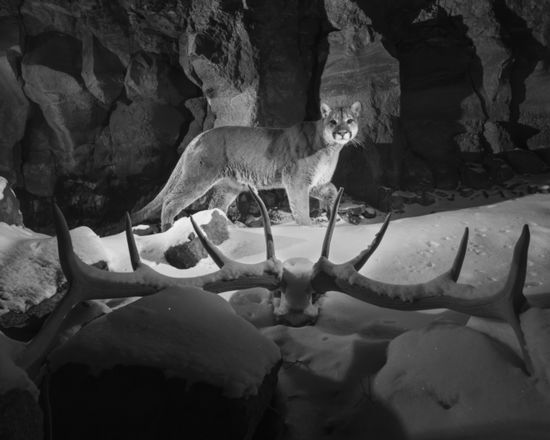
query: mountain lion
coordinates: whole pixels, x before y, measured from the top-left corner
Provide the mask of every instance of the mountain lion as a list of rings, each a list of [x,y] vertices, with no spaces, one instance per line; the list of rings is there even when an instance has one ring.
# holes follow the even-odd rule
[[[357,119],[361,111],[361,104],[356,102],[348,107],[336,107],[332,109],[326,104],[321,105],[322,120],[302,122],[288,128],[277,128],[226,126],[214,128],[195,137],[185,150],[163,189],[149,204],[132,215],[132,220],[137,223],[154,215],[160,210],[162,230],[168,229],[178,213],[213,187],[213,195],[210,208],[219,208],[225,211],[238,195],[250,185],[257,189],[268,189],[285,188],[293,216],[297,223],[304,225],[310,224],[309,209],[309,196],[319,199],[327,207],[331,206],[337,192],[331,181],[342,147],[357,136],[358,128]]]

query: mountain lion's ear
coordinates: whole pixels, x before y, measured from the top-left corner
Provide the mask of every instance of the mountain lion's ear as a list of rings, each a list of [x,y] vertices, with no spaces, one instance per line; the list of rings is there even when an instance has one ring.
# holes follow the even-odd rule
[[[323,119],[327,117],[330,113],[331,111],[330,107],[326,104],[325,103],[321,103],[320,110],[321,110],[321,114]]]
[[[360,102],[358,101],[351,105],[351,110],[353,114],[357,117],[360,113],[362,109],[362,106]]]

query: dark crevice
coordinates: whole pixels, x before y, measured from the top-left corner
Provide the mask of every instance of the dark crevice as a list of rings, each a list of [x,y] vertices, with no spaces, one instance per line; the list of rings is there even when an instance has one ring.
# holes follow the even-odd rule
[[[501,39],[512,54],[513,61],[510,67],[510,80],[511,88],[510,117],[507,125],[510,130],[516,145],[525,147],[527,139],[538,130],[520,123],[520,108],[526,97],[526,81],[533,72],[536,66],[545,56],[546,48],[535,39],[525,20],[508,7],[505,0],[496,0],[494,9],[496,18],[500,25]]]

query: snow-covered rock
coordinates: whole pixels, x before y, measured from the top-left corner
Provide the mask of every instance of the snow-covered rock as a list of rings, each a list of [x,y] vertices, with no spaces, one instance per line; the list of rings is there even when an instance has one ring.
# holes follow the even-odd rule
[[[496,438],[495,433],[503,434],[502,426],[525,429],[529,433],[530,425],[537,426],[546,419],[550,409],[550,396],[541,393],[534,378],[527,376],[522,368],[522,363],[515,353],[499,342],[474,330],[452,324],[437,324],[421,330],[410,331],[394,339],[389,345],[387,362],[377,375],[373,384],[376,395],[397,412],[411,435],[438,435],[432,438],[444,438],[448,435],[473,435],[477,429],[481,438]]]
[[[54,418],[71,418],[72,424],[62,423],[66,438],[101,438],[101,432],[136,432],[147,429],[151,438],[166,438],[167,432],[174,437],[174,432],[185,433],[192,438],[213,438],[212,433],[227,433],[226,438],[251,438],[274,392],[280,356],[278,347],[262,335],[250,324],[236,315],[229,304],[221,297],[193,288],[183,289],[171,288],[149,297],[144,298],[97,319],[52,353],[50,366],[54,372],[50,397]],[[97,416],[92,420],[75,407],[75,402],[81,402]],[[112,419],[114,406],[121,415]]]
[[[169,377],[182,377],[191,382],[204,382],[223,389],[228,398],[254,395],[266,375],[272,370],[279,360],[280,356],[277,346],[259,334],[254,327],[236,315],[230,305],[220,297],[195,288],[169,288],[152,296],[143,298],[96,320],[82,330],[52,354],[51,364],[54,369],[71,362],[86,365],[95,373],[119,365],[137,365],[158,368]]]
[[[20,228],[6,226],[2,228],[9,236],[4,238],[4,245],[0,250],[0,322],[7,327],[21,324],[21,319],[26,319],[22,314],[28,312],[31,308],[40,304],[62,291],[65,280],[58,260],[57,239],[34,234]],[[71,235],[75,252],[85,263],[92,264],[102,262],[108,264],[110,257],[98,236],[90,229],[86,227],[80,227],[71,231]],[[50,312],[51,306],[47,306],[42,310],[36,310],[37,317]]]
[[[136,242],[142,258],[158,263],[167,262],[177,268],[184,269],[195,266],[200,259],[206,257],[207,254],[196,235],[189,219],[187,217],[178,219],[168,231],[151,235],[135,236]],[[227,226],[229,222],[222,210],[214,209],[213,210],[201,211],[193,215],[194,220],[203,230],[207,236],[214,244],[219,245],[229,237]]]

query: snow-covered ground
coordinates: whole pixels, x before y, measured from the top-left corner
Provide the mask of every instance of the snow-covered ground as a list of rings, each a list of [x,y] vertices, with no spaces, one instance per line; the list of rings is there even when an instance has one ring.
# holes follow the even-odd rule
[[[548,438],[550,406],[550,317],[548,312],[535,309],[523,314],[522,323],[535,366],[535,376],[529,377],[523,372],[521,360],[513,349],[491,337],[465,326],[468,317],[449,311],[403,312],[378,308],[337,292],[330,292],[321,299],[321,314],[315,326],[294,328],[270,324],[266,319],[259,330],[281,347],[284,363],[279,376],[282,413],[287,425],[284,440],[321,439],[397,438],[403,430],[415,438]],[[470,227],[470,242],[459,282],[471,284],[493,292],[506,279],[514,245],[524,224],[530,225],[531,237],[525,293],[535,304],[538,297],[550,292],[550,194],[536,194],[491,204],[392,220],[384,240],[360,273],[381,281],[403,284],[426,281],[446,271],[451,265],[465,227]],[[273,226],[277,259],[304,257],[317,261],[325,231],[323,226],[303,227],[291,223]],[[378,223],[355,225],[339,222],[334,232],[330,257],[333,262],[347,261],[368,245],[380,227],[382,216],[377,216]],[[231,227],[229,239],[219,247],[229,257],[248,263],[261,261],[265,256],[263,229]],[[153,250],[156,243],[166,243],[167,235],[159,234],[155,237],[135,237],[143,259],[158,271],[173,276],[194,276],[218,270],[210,259],[204,259],[196,267],[183,271],[167,265]],[[130,271],[130,266],[124,234],[101,238],[106,250],[111,270]],[[15,228],[2,228],[0,245],[11,244],[22,234]],[[175,236],[180,227],[182,232],[188,231],[188,221],[182,218],[168,234]],[[485,322],[488,333],[499,326]]]

